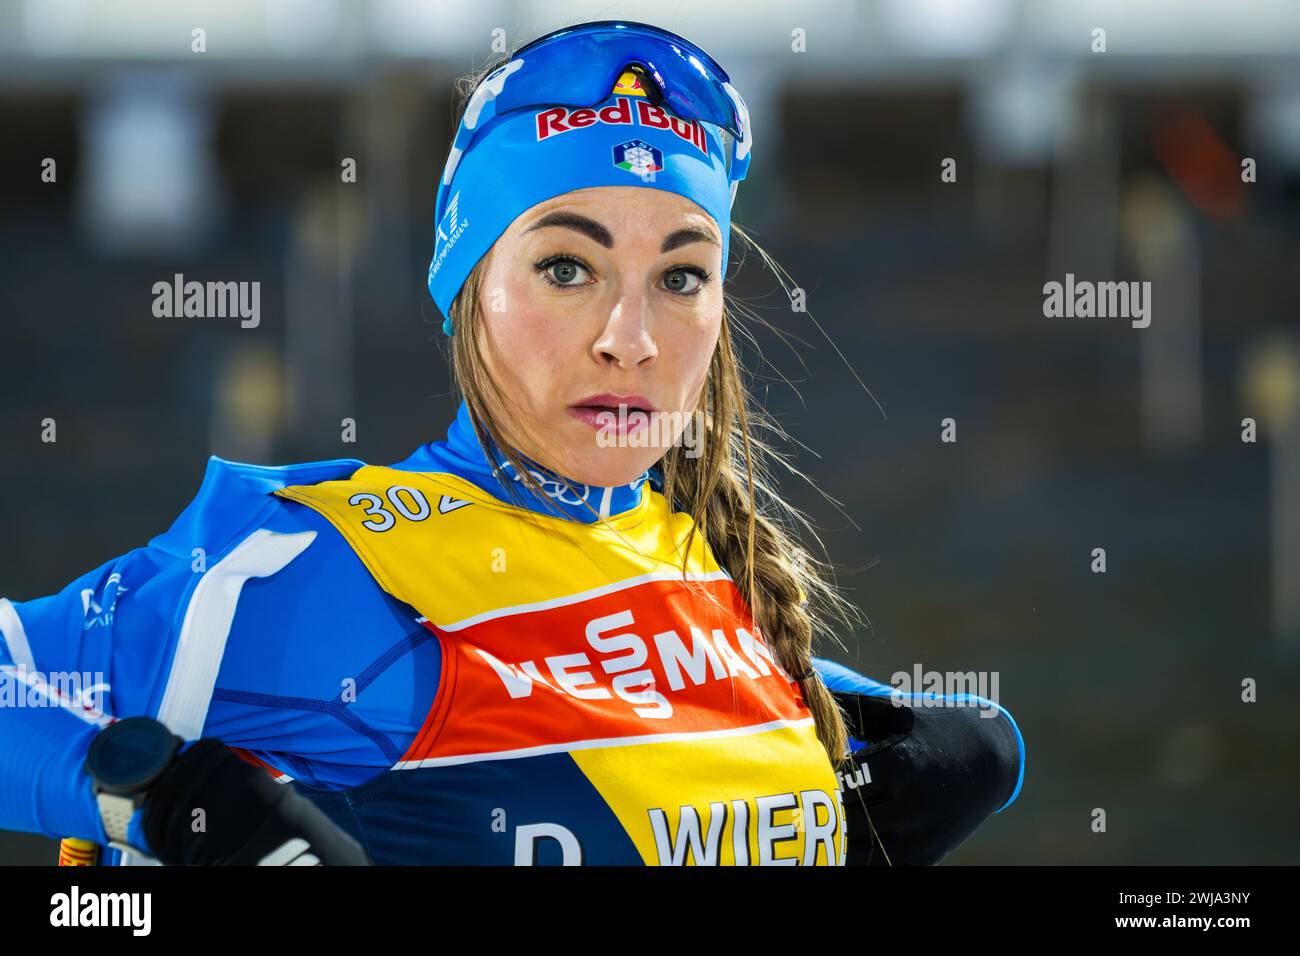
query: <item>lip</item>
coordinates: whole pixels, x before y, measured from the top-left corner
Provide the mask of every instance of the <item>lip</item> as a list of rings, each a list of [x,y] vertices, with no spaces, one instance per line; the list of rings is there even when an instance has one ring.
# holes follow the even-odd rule
[[[618,435],[630,434],[648,425],[648,415],[632,415],[633,410],[649,413],[657,410],[643,395],[618,396],[611,393],[602,393],[590,396],[568,407],[570,415],[596,429],[613,428]],[[627,406],[627,417],[617,415],[621,405]],[[609,419],[611,410],[614,414],[614,420]]]
[[[621,396],[611,393],[602,393],[589,396],[571,405],[570,408],[589,406],[605,406],[617,409],[619,405],[625,404],[629,406],[629,410],[636,409],[652,412],[657,410],[651,402],[642,395],[636,394]]]

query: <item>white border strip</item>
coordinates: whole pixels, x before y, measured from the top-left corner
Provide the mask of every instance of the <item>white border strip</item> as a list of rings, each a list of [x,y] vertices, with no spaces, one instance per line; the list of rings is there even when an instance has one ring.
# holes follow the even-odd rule
[[[578,603],[655,580],[692,581],[732,580],[725,570],[710,572],[687,572],[684,577],[680,572],[652,572],[561,597],[526,604],[494,609],[448,625],[438,625],[442,631],[456,631],[498,618],[556,608]]]
[[[794,720],[778,720],[759,725],[710,731],[650,734],[577,741],[488,753],[448,756],[398,762],[391,770],[408,770],[439,766],[450,766],[492,760],[516,759],[562,752],[610,747],[673,742],[691,740],[745,736],[776,729],[805,726],[816,723],[813,717]]]
[[[10,600],[6,598],[0,598],[0,636],[4,641],[15,666],[31,671],[36,669],[33,655],[22,621]]]

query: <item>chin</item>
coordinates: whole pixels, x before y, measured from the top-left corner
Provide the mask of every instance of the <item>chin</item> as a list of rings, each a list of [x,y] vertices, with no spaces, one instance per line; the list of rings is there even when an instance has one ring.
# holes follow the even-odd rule
[[[658,462],[660,456],[656,449],[612,448],[598,449],[596,453],[575,456],[571,470],[562,472],[572,480],[594,486],[604,487],[629,484]]]

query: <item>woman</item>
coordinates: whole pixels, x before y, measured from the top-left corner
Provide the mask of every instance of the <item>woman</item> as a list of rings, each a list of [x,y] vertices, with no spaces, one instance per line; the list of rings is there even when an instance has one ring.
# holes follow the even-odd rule
[[[1024,750],[1008,714],[989,721],[895,706],[889,688],[811,655],[814,630],[853,616],[804,549],[761,509],[773,503],[732,346],[722,287],[735,191],[749,164],[752,139],[744,103],[720,67],[686,40],[642,24],[600,22],[564,29],[526,46],[474,84],[440,182],[429,287],[451,337],[453,374],[464,396],[447,436],[388,468],[345,459],[274,468],[211,460],[198,495],[167,533],[39,601],[0,604],[0,666],[48,695],[41,670],[107,674],[103,700],[63,700],[64,707],[0,710],[0,826],[83,838],[114,847],[110,862],[218,863],[821,864],[935,861],[1018,793]]]

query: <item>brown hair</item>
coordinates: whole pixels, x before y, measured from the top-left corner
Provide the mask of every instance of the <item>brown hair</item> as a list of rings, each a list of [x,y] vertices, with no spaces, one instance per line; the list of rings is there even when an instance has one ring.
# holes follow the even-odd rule
[[[809,480],[752,431],[757,425],[787,439],[784,429],[755,405],[744,382],[732,330],[743,330],[732,315],[737,311],[770,328],[770,324],[725,293],[721,330],[695,414],[702,425],[698,457],[688,456],[680,445],[669,449],[658,464],[663,478],[663,495],[673,509],[689,513],[694,523],[682,549],[684,570],[695,533],[702,534],[719,565],[729,573],[778,663],[795,679],[815,720],[817,734],[837,770],[847,754],[848,732],[843,714],[811,663],[813,640],[820,633],[844,647],[830,621],[852,630],[861,615],[832,582],[833,566],[808,554],[791,529],[800,527],[822,546],[808,519],[776,493],[767,463],[779,461],[789,472]],[[464,397],[479,440],[495,461],[508,460],[518,479],[543,502],[550,501],[525,462],[506,440],[492,408],[507,409],[513,405],[491,376],[483,354],[481,290],[491,251],[474,266],[452,305],[451,370],[454,384]],[[732,223],[731,234],[755,249],[784,285],[788,276],[745,230]],[[460,111],[478,82],[496,65],[462,82]],[[513,496],[515,482],[505,482]]]

